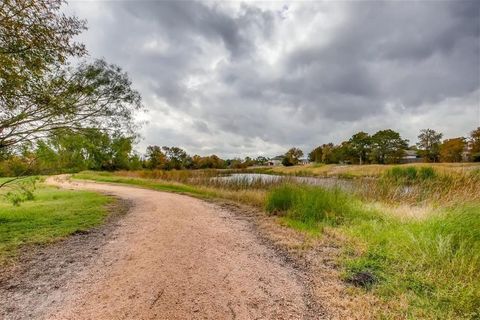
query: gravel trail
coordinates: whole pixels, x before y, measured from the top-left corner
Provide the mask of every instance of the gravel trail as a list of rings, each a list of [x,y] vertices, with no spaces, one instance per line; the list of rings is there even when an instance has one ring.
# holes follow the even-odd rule
[[[39,303],[30,302],[30,316],[46,319],[272,319],[305,319],[320,318],[311,309],[306,281],[299,270],[295,268],[256,234],[250,222],[217,205],[187,196],[116,185],[49,179],[49,182],[66,188],[94,190],[114,195],[131,204],[130,212],[119,220],[109,240],[99,248],[95,248],[95,259],[86,263],[79,272],[55,293],[46,292],[38,297]],[[9,314],[8,319],[24,319],[25,313],[21,310]],[[49,299],[48,294],[54,294],[56,299]]]

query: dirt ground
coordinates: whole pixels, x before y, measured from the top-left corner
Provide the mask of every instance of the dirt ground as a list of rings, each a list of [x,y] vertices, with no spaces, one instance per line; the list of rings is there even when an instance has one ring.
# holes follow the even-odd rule
[[[211,203],[186,196],[125,186],[49,179],[51,183],[67,188],[96,190],[122,199],[114,217],[104,226],[85,234],[77,234],[54,245],[25,250],[18,262],[0,275],[0,319],[7,319],[348,319],[365,319],[369,316],[368,305],[350,297],[346,292],[347,288],[339,281],[334,259],[335,245],[313,245],[301,235],[277,224],[253,211],[233,205]],[[120,215],[128,208],[128,214]]]

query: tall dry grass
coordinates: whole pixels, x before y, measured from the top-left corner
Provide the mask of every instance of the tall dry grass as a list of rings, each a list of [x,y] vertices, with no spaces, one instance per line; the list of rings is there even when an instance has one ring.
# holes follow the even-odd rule
[[[450,206],[467,202],[475,202],[480,201],[480,171],[452,172],[447,173],[439,172],[431,167],[394,167],[383,173],[383,175],[375,179],[360,179],[354,180],[354,190],[362,199],[370,201],[378,201],[390,204],[406,204],[418,206],[429,205],[434,207],[443,206]]]

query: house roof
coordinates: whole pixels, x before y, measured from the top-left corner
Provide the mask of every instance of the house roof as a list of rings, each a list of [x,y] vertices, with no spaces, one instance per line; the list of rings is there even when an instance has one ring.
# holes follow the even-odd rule
[[[415,150],[405,150],[405,156],[417,156],[417,151]]]

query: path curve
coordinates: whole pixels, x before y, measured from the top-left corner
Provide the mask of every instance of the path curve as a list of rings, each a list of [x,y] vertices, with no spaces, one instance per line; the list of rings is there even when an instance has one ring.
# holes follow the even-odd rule
[[[251,223],[216,205],[187,196],[125,186],[87,182],[70,182],[65,179],[49,179],[49,183],[72,189],[87,189],[111,194],[132,202],[133,208],[120,222],[111,241],[102,247],[95,262],[88,269],[67,285],[61,306],[52,309],[47,315],[47,319],[270,319],[296,319],[315,318],[308,309],[307,291],[299,271],[287,263],[252,231]]]

